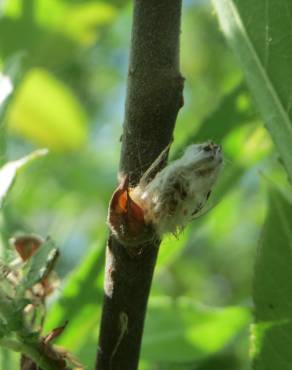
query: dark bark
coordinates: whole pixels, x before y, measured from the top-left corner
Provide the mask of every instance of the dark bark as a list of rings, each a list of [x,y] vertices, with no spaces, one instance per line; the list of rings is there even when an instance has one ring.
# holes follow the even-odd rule
[[[182,93],[184,80],[179,71],[179,40],[180,32],[181,0],[146,0],[135,0],[130,59],[125,117],[120,165],[121,173],[129,175],[131,184],[136,185],[143,173],[169,143],[172,139],[172,135],[178,111],[183,104],[183,98]]]
[[[183,103],[183,79],[179,71],[179,46],[181,7],[181,0],[135,0],[132,34],[125,117],[120,165],[120,174],[129,176],[130,185],[136,185],[144,172],[172,140],[173,130],[178,112]],[[106,258],[105,287],[104,301],[96,366],[95,370],[136,370],[138,366],[139,356],[146,308],[154,269],[160,242],[153,236],[153,242],[149,242],[129,248],[119,242],[111,235],[109,239]]]

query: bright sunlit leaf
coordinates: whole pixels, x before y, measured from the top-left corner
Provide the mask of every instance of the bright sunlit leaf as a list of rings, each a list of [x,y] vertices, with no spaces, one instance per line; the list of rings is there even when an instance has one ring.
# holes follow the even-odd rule
[[[0,207],[2,206],[4,199],[11,187],[17,174],[18,170],[22,168],[25,165],[35,159],[39,157],[47,154],[49,152],[45,149],[41,149],[34,152],[25,157],[22,158],[18,160],[9,162],[3,166],[0,170]]]
[[[12,94],[18,84],[21,77],[23,67],[23,63],[25,54],[24,52],[18,52],[9,57],[1,66],[0,79],[0,124],[2,124],[10,101],[12,98]],[[2,134],[1,143],[3,144],[5,140],[3,133]],[[3,147],[2,150],[3,153]]]
[[[11,81],[9,77],[2,74],[0,74],[0,105],[2,104],[11,93],[13,90],[13,86]]]
[[[22,136],[35,143],[40,146],[45,146],[52,150],[61,151],[66,151],[75,150],[81,147],[85,142],[87,135],[86,116],[81,106],[70,90],[60,81],[45,70],[39,69],[32,69],[26,76],[18,90],[8,112],[8,126],[11,132]]]

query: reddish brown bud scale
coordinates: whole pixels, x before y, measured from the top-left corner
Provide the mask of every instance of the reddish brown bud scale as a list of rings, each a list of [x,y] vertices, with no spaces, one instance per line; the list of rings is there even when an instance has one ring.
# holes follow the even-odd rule
[[[12,245],[13,245],[21,258],[24,262],[28,260],[39,248],[43,243],[43,239],[38,236],[34,235],[23,235],[12,238],[11,241]]]
[[[145,224],[144,217],[144,213],[141,207],[133,201],[130,195],[130,190],[128,186],[128,177],[126,176],[115,191],[110,202],[109,210],[108,223],[112,232],[116,237],[119,240],[126,245],[130,245],[144,242],[148,240],[151,233],[151,239],[153,236],[153,231],[151,226]]]

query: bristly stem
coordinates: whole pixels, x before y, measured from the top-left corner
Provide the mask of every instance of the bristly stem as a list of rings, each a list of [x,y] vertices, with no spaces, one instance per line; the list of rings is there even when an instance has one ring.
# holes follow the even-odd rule
[[[179,70],[179,40],[180,36],[181,0],[134,0],[134,9],[126,105],[120,164],[120,173],[129,177],[130,186],[136,185],[144,172],[172,140],[173,131],[178,112],[183,104],[183,79]],[[104,301],[96,366],[94,370],[137,370],[145,316],[152,278],[160,242],[158,240],[135,246],[136,254],[132,253],[111,235],[108,243],[106,260]]]

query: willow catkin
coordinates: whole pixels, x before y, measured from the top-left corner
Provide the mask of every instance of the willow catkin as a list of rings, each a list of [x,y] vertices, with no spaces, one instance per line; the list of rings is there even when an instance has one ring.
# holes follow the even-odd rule
[[[206,203],[212,188],[218,177],[223,161],[220,146],[210,141],[205,143],[189,145],[181,158],[170,163],[164,169],[157,173],[154,179],[148,182],[143,178],[137,187],[131,189],[130,195],[133,201],[139,205],[144,213],[144,219],[146,224],[152,224],[157,232],[160,236],[166,233],[171,233],[175,234],[181,230],[191,221],[200,214]]]

